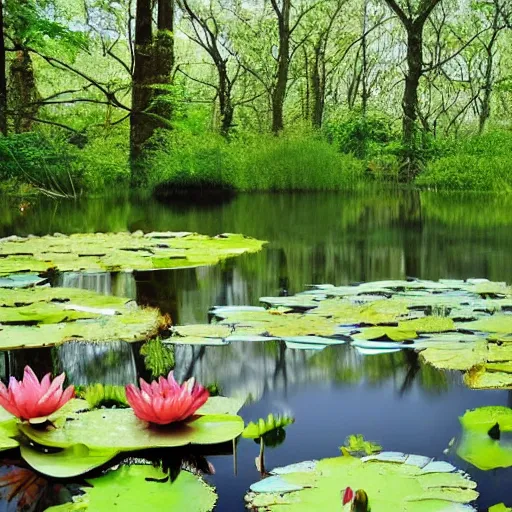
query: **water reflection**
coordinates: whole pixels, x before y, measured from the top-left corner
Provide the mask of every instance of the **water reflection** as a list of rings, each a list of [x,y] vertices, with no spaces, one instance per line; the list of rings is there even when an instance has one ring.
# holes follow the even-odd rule
[[[449,374],[419,363],[417,354],[412,351],[408,351],[370,356],[363,356],[347,345],[329,347],[321,351],[287,349],[284,343],[271,341],[263,343],[249,343],[235,342],[228,346],[218,347],[176,346],[175,352],[176,364],[175,373],[178,379],[185,379],[195,375],[201,382],[209,384],[215,383],[225,395],[246,398],[252,401],[257,401],[272,393],[282,393],[286,396],[288,390],[314,383],[341,384],[354,387],[361,385],[369,387],[378,386],[385,382],[391,383],[396,393],[402,395],[415,389],[428,394],[438,394],[448,391],[452,382],[461,377],[456,374]]]
[[[54,353],[57,364],[57,371],[65,371],[69,381],[76,385],[87,385],[97,383],[116,385],[123,385],[136,382],[137,378],[137,367],[133,349],[131,345],[125,342],[93,343],[84,343],[79,342],[64,344],[54,349]]]

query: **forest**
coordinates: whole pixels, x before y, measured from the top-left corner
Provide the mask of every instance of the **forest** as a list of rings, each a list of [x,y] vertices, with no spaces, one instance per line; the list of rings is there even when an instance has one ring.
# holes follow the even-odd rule
[[[81,194],[100,194],[106,190],[138,188],[163,196],[186,190],[248,191],[261,190],[338,190],[370,181],[398,183],[437,189],[511,191],[512,183],[510,156],[512,149],[512,2],[503,0],[196,0],[0,0],[0,174],[3,191],[42,192],[53,197],[75,197]]]

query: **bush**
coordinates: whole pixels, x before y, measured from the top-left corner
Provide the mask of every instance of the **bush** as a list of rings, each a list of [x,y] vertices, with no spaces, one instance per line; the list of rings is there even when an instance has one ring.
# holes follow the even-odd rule
[[[341,155],[328,143],[312,134],[275,136],[267,135],[238,137],[228,142],[216,134],[204,134],[200,137],[175,132],[170,134],[158,134],[157,148],[152,151],[146,162],[149,169],[151,185],[159,189],[195,189],[208,188],[247,191],[264,190],[268,191],[291,190],[335,190],[352,186],[363,176],[363,163],[350,155]]]
[[[426,186],[442,189],[465,190],[502,191],[512,191],[512,164],[510,157],[512,150],[512,131],[493,131],[481,136],[473,136],[454,143],[447,151],[448,154],[432,161],[428,164],[425,171],[417,178],[416,183],[420,186]]]
[[[14,186],[21,184],[30,184],[36,189],[59,195],[76,195],[84,191],[92,191],[103,190],[107,185],[124,182],[129,178],[129,169],[127,163],[128,146],[120,138],[99,136],[89,138],[86,134],[80,134],[65,138],[62,134],[34,132],[19,134],[14,134],[7,137],[0,137],[0,180],[4,183],[10,183]]]

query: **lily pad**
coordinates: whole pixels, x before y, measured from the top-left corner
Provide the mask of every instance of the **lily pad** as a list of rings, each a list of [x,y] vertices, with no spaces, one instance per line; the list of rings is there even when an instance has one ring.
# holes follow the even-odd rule
[[[57,269],[61,271],[83,271],[100,270],[107,271],[167,269],[217,264],[221,260],[248,252],[256,252],[262,249],[264,242],[237,234],[224,234],[213,237],[191,233],[158,232],[143,234],[142,232],[126,233],[109,233],[81,234],[35,237],[10,237],[0,240],[0,276],[20,272],[43,272],[49,269]]]
[[[468,504],[477,498],[476,484],[449,464],[444,464],[437,467],[429,467],[432,463],[431,458],[392,453],[393,457],[387,457],[387,451],[377,456],[359,458],[348,455],[313,462],[313,468],[306,471],[284,472],[279,470],[279,482],[271,482],[267,489],[264,480],[256,486],[251,486],[251,491],[246,496],[247,503],[256,510],[273,512],[291,510],[298,512],[316,510],[339,512],[341,505],[340,492],[349,486],[353,489],[364,489],[369,498],[369,503],[372,509],[380,512],[395,512],[399,510],[418,512],[446,510],[454,511],[473,510]],[[300,488],[284,493],[274,490],[279,483],[283,485],[294,485]]]
[[[52,453],[45,453],[26,445],[21,445],[20,450],[22,458],[34,469],[38,472],[54,478],[69,478],[79,476],[105,464],[117,455],[119,452],[115,450],[91,450],[87,446],[80,444],[76,444],[58,452]]]
[[[376,340],[400,342],[410,340],[417,338],[417,333],[413,330],[407,330],[400,327],[372,327],[360,331],[358,334],[353,336],[354,339],[359,340],[359,339],[366,340]]]
[[[82,503],[86,503],[90,512],[109,512],[113,510],[127,511],[132,510],[171,510],[197,512],[210,512],[214,508],[217,498],[215,491],[199,477],[185,471],[181,471],[177,478],[171,483],[168,476],[161,469],[146,465],[125,465],[100,477],[86,480],[91,487],[84,488],[85,493],[83,497],[78,498]],[[79,508],[70,510],[83,510]]]
[[[460,419],[463,430],[462,435],[456,446],[456,455],[482,470],[489,470],[501,467],[512,467],[512,442],[509,438],[501,439],[500,432],[512,432],[512,409],[500,406],[487,406],[467,411]],[[497,434],[490,436],[492,429],[496,430]]]
[[[128,451],[148,448],[185,446],[191,444],[204,445],[221,443],[233,440],[243,431],[244,425],[242,418],[238,416],[223,414],[213,414],[193,416],[189,421],[171,425],[167,427],[156,427],[140,420],[135,416],[132,409],[100,409],[77,414],[70,417],[56,429],[44,431],[35,429],[28,425],[22,424],[18,427],[28,438],[42,446],[61,448],[68,448],[74,445],[82,444],[93,450],[107,450]]]
[[[155,336],[163,329],[168,327],[169,319],[161,315],[157,309],[149,308],[140,308],[130,299],[115,297],[109,297],[87,290],[68,288],[39,287],[25,290],[0,289],[0,349],[9,349],[52,346],[73,340],[102,342],[111,341],[125,341],[132,342],[145,340]]]
[[[0,288],[12,288],[19,289],[42,285],[48,282],[48,280],[40,277],[36,274],[18,274],[5,277],[0,277]]]

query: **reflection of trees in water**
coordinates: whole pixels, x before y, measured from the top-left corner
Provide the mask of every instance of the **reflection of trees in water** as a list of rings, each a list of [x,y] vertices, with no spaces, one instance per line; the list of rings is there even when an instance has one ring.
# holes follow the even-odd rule
[[[77,343],[67,343],[56,348],[56,360],[60,371],[65,371],[70,382],[76,385],[86,385],[98,382],[105,384],[122,385],[129,383],[136,382],[137,372],[136,364],[131,345],[125,342],[93,343],[79,342]]]
[[[58,275],[57,279],[54,286],[91,290],[104,295],[113,295],[135,299],[136,295],[135,282],[132,273],[122,272],[117,272],[113,273],[107,272],[67,272]]]
[[[176,373],[180,380],[194,375],[204,384],[216,382],[227,396],[249,396],[256,400],[260,398],[270,391],[279,390],[286,392],[289,386],[310,382],[326,382],[331,381],[352,384],[363,382],[370,386],[375,386],[387,381],[392,381],[398,393],[402,394],[411,390],[415,384],[421,389],[429,393],[440,393],[448,390],[450,382],[448,375],[433,368],[419,363],[417,354],[411,351],[405,351],[375,356],[362,356],[349,346],[335,346],[329,347],[320,352],[287,349],[283,343],[275,342],[255,343],[235,343],[222,347],[210,347],[176,346]]]

